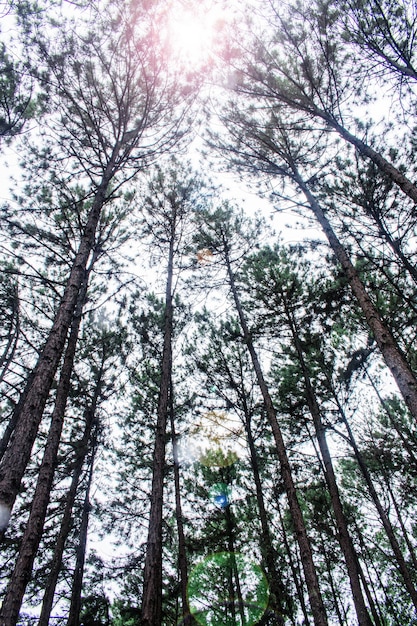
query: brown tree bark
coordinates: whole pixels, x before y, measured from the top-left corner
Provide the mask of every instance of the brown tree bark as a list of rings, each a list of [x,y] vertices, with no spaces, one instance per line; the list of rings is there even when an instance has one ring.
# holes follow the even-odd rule
[[[54,475],[57,461],[57,457],[70,385],[83,307],[86,299],[87,290],[88,272],[86,272],[79,296],[61,371],[57,390],[56,399],[46,444],[29,517],[20,546],[19,552],[12,575],[9,580],[0,612],[0,624],[13,625],[17,623],[20,609],[25,590],[30,578],[34,561],[42,535]]]
[[[312,107],[313,114],[322,119],[330,126],[334,128],[344,139],[355,147],[359,153],[373,161],[381,171],[399,187],[415,203],[417,203],[417,186],[405,176],[402,172],[386,159],[382,155],[367,144],[351,133],[343,126],[331,115],[322,110],[317,107]]]
[[[72,584],[70,607],[69,614],[67,622],[67,626],[79,626],[80,622],[80,614],[82,599],[82,589],[86,551],[87,536],[88,532],[89,516],[91,508],[90,499],[89,500],[93,476],[95,455],[97,451],[97,443],[95,435],[92,444],[92,451],[89,463],[89,470],[82,511],[81,522],[79,532],[79,539],[76,554],[76,561]]]
[[[372,589],[373,595],[371,603],[371,594],[369,589],[368,599],[370,606],[374,606],[373,614],[376,626],[383,626],[386,622],[386,609],[388,609],[393,619],[397,626],[401,626],[396,618],[396,613],[392,611],[392,599],[388,596],[385,585],[381,578],[378,565],[373,562],[373,559],[366,544],[361,531],[356,524],[357,535],[360,543],[363,556],[363,561],[366,568],[369,584]],[[381,590],[383,591],[385,603],[386,604],[381,606],[381,601],[382,599],[380,594]],[[365,575],[362,571],[362,580],[365,587]],[[374,577],[370,570],[371,566],[374,572]],[[376,577],[376,582],[373,581]]]
[[[320,543],[323,556],[327,571],[329,584],[333,598],[333,602],[334,608],[338,618],[339,626],[343,626],[348,623],[348,619],[341,595],[339,591],[336,588],[330,560],[328,554],[328,548],[324,542],[322,532],[320,532]],[[343,610],[343,616],[341,615]]]
[[[169,246],[167,277],[165,299],[164,334],[161,368],[161,377],[159,393],[153,462],[153,474],[151,492],[151,505],[145,562],[141,626],[161,626],[162,620],[162,529],[163,495],[167,420],[169,407],[170,387],[172,368],[172,347],[173,313],[172,291],[174,252],[175,219],[173,218]]]
[[[24,402],[17,407],[18,412],[15,428],[8,447],[4,453],[0,467],[0,506],[6,510],[11,511],[20,487],[21,481],[30,458],[31,452],[56,371],[63,352],[69,329],[72,322],[80,290],[84,279],[89,257],[93,248],[95,235],[102,208],[106,200],[107,189],[113,175],[114,159],[107,167],[96,193],[84,232],[70,274],[64,293],[48,337],[29,382],[28,387],[24,392]]]
[[[343,553],[349,578],[352,595],[358,620],[360,626],[374,626],[368,612],[361,588],[357,555],[349,531],[341,500],[330,452],[327,443],[325,429],[322,421],[320,408],[311,381],[304,355],[295,318],[290,309],[286,297],[281,289],[280,295],[302,372],[304,380],[307,404],[312,417],[318,443],[324,466],[324,472],[337,525],[339,543]]]
[[[368,323],[383,357],[394,378],[407,406],[417,421],[417,380],[415,376],[392,334],[385,324],[371,300],[359,276],[345,250],[333,230],[330,223],[316,199],[299,173],[294,162],[291,166],[294,180],[304,194],[312,211],[323,230],[338,261],[342,267],[346,277]]]
[[[261,527],[261,536],[260,547],[266,566],[271,595],[270,606],[278,624],[284,624],[283,616],[284,612],[283,607],[283,601],[284,593],[277,568],[276,561],[276,553],[272,541],[264,499],[262,483],[259,469],[258,456],[252,432],[250,414],[246,402],[246,397],[242,394],[242,400],[244,404],[245,418],[245,427],[250,455],[251,466],[255,485],[257,502]]]
[[[181,499],[180,480],[178,454],[177,438],[176,434],[173,401],[173,389],[171,380],[170,385],[170,396],[169,407],[171,431],[171,438],[173,450],[174,490],[175,488],[175,513],[177,525],[178,539],[178,565],[180,577],[181,596],[182,608],[182,619],[181,624],[184,626],[191,626],[192,622],[192,618],[189,611],[188,604],[187,589],[188,577],[187,556],[182,509]]]
[[[83,436],[76,446],[76,455],[72,477],[70,486],[66,495],[65,506],[51,561],[51,565],[46,584],[38,626],[48,626],[58,579],[61,570],[65,544],[73,521],[72,512],[84,463],[88,452],[91,434],[96,418],[96,411],[99,394],[99,388],[101,381],[99,376],[91,405],[85,413],[85,424]]]
[[[249,71],[245,69],[253,86],[249,84],[236,89],[243,94],[265,100],[268,104],[273,103],[286,105],[289,109],[305,113],[324,122],[327,128],[332,128],[344,139],[356,148],[359,153],[373,161],[381,171],[411,199],[417,204],[417,186],[410,180],[396,167],[370,146],[353,134],[338,120],[334,111],[338,111],[341,103],[336,100],[341,98],[338,92],[338,87],[332,94],[333,84],[328,94],[312,72],[307,69],[315,62],[308,55],[304,55],[296,41],[286,26],[284,21],[279,18],[281,27],[285,32],[288,39],[288,54],[294,53],[295,64],[299,63],[303,70],[302,75],[307,83],[303,84],[290,67],[286,67],[282,64],[277,66],[276,58],[272,58],[272,67],[270,61],[271,57],[269,51],[265,48],[265,56],[262,60],[267,69],[263,71],[256,68],[252,63],[248,63]],[[332,67],[327,70],[331,76],[331,83],[335,78]],[[280,77],[277,82],[274,69]],[[323,58],[322,62],[327,63]]]
[[[229,256],[228,241],[223,237],[223,249],[229,284],[233,297],[243,333],[244,339],[249,351],[256,376],[263,397],[268,418],[274,437],[281,469],[281,474],[287,496],[297,541],[299,546],[303,568],[315,626],[327,626],[327,617],[321,594],[310,543],[306,530],[293,479],[290,464],[272,400],[265,380],[240,301]]]
[[[283,542],[290,565],[293,580],[295,585],[303,616],[305,626],[310,626],[309,616],[305,602],[302,586],[299,577],[299,569],[294,562],[294,559],[292,555],[282,515],[279,504],[279,494],[275,493],[275,496],[278,503],[277,511],[282,531]]]
[[[281,576],[277,568],[277,556],[271,536],[266,508],[257,452],[252,430],[252,415],[248,403],[247,394],[243,384],[243,368],[239,358],[240,374],[238,380],[233,374],[227,362],[227,357],[223,357],[223,364],[225,375],[231,388],[235,389],[238,397],[238,409],[242,414],[242,419],[245,430],[250,456],[250,461],[254,482],[261,529],[260,549],[265,564],[270,591],[269,608],[266,618],[269,624],[273,614],[273,624],[284,624],[283,616],[285,612],[283,607],[285,591],[281,581]],[[291,610],[287,610],[292,620],[293,616]],[[227,402],[233,404],[227,397]]]

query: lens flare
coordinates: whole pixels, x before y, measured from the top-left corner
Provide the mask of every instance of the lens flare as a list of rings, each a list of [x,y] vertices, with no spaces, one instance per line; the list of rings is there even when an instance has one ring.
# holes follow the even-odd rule
[[[231,497],[231,487],[224,483],[216,483],[210,488],[209,495],[211,501],[217,506],[222,509],[224,509],[230,505]]]
[[[198,250],[196,255],[198,263],[203,264],[201,265],[207,264],[213,261],[214,256],[212,251],[211,250],[207,248],[203,248],[203,249]]]
[[[177,7],[173,10],[169,20],[168,35],[172,56],[180,63],[187,66],[191,69],[196,69],[208,62],[224,29],[225,23],[224,12],[211,5],[205,9],[200,2],[185,8]]]
[[[226,467],[234,464],[242,453],[243,448],[242,446],[241,435],[243,428],[241,423],[238,419],[223,411],[211,410],[201,415],[189,432],[189,439],[191,445],[197,453],[197,459],[202,465],[210,467]]]

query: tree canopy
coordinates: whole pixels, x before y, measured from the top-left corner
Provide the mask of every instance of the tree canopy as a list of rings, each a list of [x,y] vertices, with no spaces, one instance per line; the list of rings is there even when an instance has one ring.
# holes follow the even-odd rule
[[[5,3],[0,39],[0,154],[4,180],[0,202],[0,626],[256,626],[404,626],[417,623],[417,360],[416,5],[410,0],[315,0],[216,2],[126,0],[10,2]]]

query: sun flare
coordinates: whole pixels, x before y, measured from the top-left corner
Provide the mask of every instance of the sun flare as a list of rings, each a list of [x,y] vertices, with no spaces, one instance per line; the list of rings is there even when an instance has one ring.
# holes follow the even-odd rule
[[[198,2],[195,7],[186,8],[178,7],[172,14],[169,20],[168,35],[173,56],[181,62],[193,68],[202,65],[210,60],[225,24],[224,12],[218,8],[213,6],[208,9],[204,9]]]

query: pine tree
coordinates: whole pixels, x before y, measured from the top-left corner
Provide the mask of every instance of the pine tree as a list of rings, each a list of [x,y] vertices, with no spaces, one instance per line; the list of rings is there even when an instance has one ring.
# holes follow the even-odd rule
[[[149,191],[143,206],[143,214],[145,223],[144,232],[151,237],[150,245],[160,250],[160,254],[166,256],[167,270],[166,268],[163,332],[163,344],[161,357],[159,386],[151,494],[151,505],[144,574],[144,583],[142,605],[142,622],[144,626],[155,626],[162,623],[162,535],[164,477],[166,463],[165,452],[169,412],[173,402],[172,396],[173,388],[172,377],[173,373],[172,346],[174,327],[174,296],[181,259],[190,231],[191,213],[194,203],[199,201],[200,182],[188,171],[180,172],[178,164],[174,164],[175,168],[165,174],[158,168],[155,178],[150,182]],[[182,607],[185,615],[186,607]]]
[[[294,112],[300,124],[313,130],[315,123],[319,123],[323,129],[330,129],[334,131],[362,155],[370,160],[415,203],[417,202],[417,186],[405,175],[401,166],[395,166],[379,151],[348,129],[344,120],[351,112],[345,109],[345,102],[351,105],[360,97],[364,103],[370,96],[366,91],[366,82],[362,81],[359,89],[352,79],[355,72],[346,45],[346,39],[340,36],[337,11],[330,2],[304,3],[283,7],[272,1],[270,7],[265,11],[264,18],[267,25],[260,34],[256,33],[251,42],[242,46],[237,41],[232,54],[226,55],[234,75],[233,88],[247,99],[251,97],[259,103],[254,108],[259,108],[260,99],[267,104],[274,103],[274,110],[285,119]],[[370,82],[372,68],[367,67],[366,81]],[[274,29],[271,34],[271,23]],[[414,38],[411,32],[410,41]]]
[[[89,258],[96,243],[97,228],[103,208],[114,196],[117,189],[180,138],[180,125],[185,104],[181,89],[164,67],[164,58],[157,58],[153,29],[141,8],[137,7],[133,14],[120,13],[115,16],[104,12],[96,14],[98,28],[84,38],[67,37],[63,32],[57,40],[62,47],[56,52],[51,41],[45,41],[43,34],[37,34],[40,57],[39,62],[45,69],[49,83],[57,86],[55,95],[57,106],[60,158],[69,158],[73,166],[72,174],[85,175],[90,181],[89,195],[91,203],[78,246],[53,323],[24,395],[24,400],[16,409],[16,425],[13,439],[3,457],[0,472],[0,504],[7,521],[29,458],[52,382],[62,354]],[[134,30],[133,24],[143,18],[143,29]],[[119,19],[116,31],[114,17]]]
[[[247,346],[260,390],[262,394],[266,411],[275,442],[280,465],[281,474],[287,496],[296,535],[300,550],[302,563],[310,600],[311,609],[316,626],[327,624],[327,617],[321,594],[309,539],[307,535],[302,513],[298,499],[286,448],[273,403],[261,366],[241,302],[236,283],[235,274],[236,270],[232,266],[237,254],[239,259],[248,251],[243,249],[248,247],[249,240],[252,244],[256,230],[252,229],[251,233],[242,232],[244,227],[241,218],[226,207],[219,210],[211,216],[207,215],[204,230],[202,224],[202,230],[199,241],[200,246],[208,249],[218,254],[223,264],[226,277],[239,318],[244,340]]]

